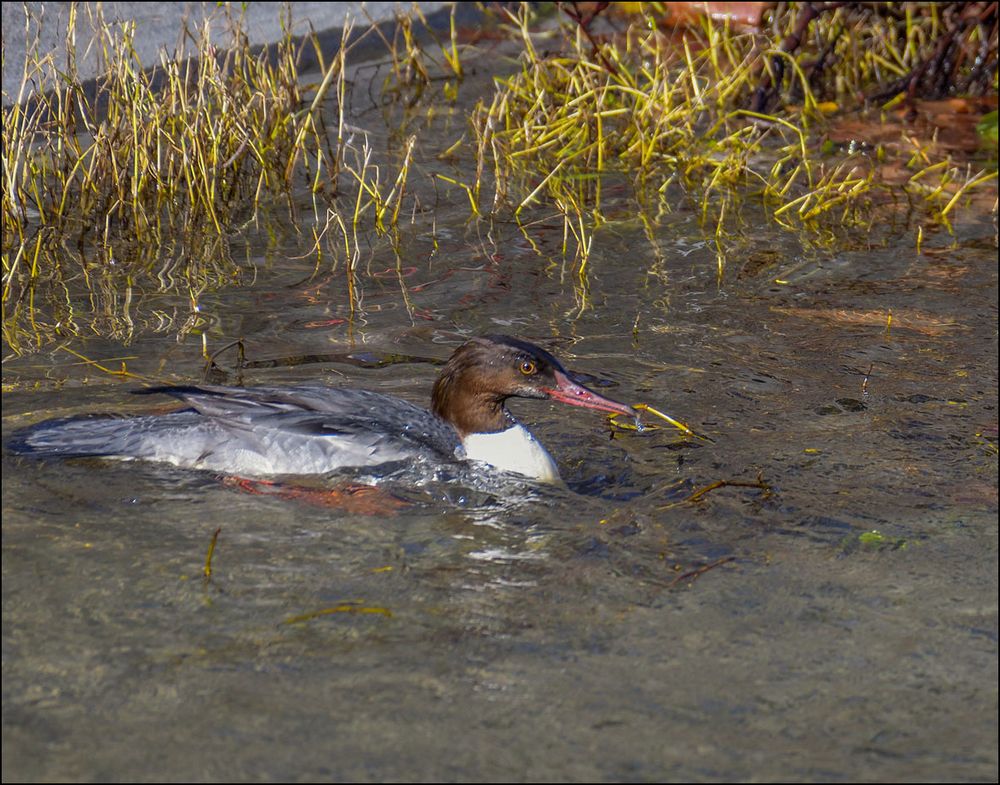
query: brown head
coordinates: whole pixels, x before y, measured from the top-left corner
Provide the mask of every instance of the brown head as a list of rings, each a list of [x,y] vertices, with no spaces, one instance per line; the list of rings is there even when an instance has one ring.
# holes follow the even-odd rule
[[[634,416],[634,412],[630,407],[606,398],[574,382],[556,358],[537,346],[509,336],[494,335],[470,340],[454,352],[434,385],[431,407],[435,414],[453,425],[463,438],[470,433],[490,433],[504,430],[514,423],[504,404],[507,398],[516,397],[557,400],[571,405]]]

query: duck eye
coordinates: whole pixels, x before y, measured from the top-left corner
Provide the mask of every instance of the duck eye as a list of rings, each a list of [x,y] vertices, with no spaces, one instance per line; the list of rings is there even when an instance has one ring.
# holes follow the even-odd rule
[[[537,366],[535,362],[531,360],[522,360],[519,366],[521,373],[525,375],[531,375],[535,374],[537,370]]]

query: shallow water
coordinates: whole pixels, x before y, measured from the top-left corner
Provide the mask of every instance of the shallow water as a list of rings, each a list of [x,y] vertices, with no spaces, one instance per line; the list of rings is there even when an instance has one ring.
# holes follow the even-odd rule
[[[353,313],[341,269],[312,277],[314,261],[291,261],[310,241],[289,235],[248,249],[257,285],[202,298],[209,351],[243,336],[249,362],[243,384],[328,380],[425,401],[439,363],[468,334],[508,332],[542,344],[610,397],[659,407],[712,440],[687,440],[672,430],[613,431],[600,414],[532,400],[511,407],[557,457],[567,488],[491,490],[441,482],[336,506],[310,488],[240,488],[211,475],[143,464],[3,458],[4,780],[254,779],[259,780],[995,780],[997,776],[997,273],[994,223],[973,221],[927,239],[920,255],[910,231],[817,251],[764,223],[728,251],[722,278],[691,213],[679,208],[658,227],[659,261],[639,226],[620,219],[597,232],[585,286],[562,254],[560,222],[535,227],[532,246],[515,227],[470,228],[460,202],[443,199],[401,235],[402,268],[386,245],[375,244]],[[57,350],[4,361],[3,434],[49,417],[92,411],[145,411],[155,403],[128,395],[132,386]],[[96,338],[72,342],[74,350],[116,368],[172,381],[202,379],[201,341],[143,333],[129,347]],[[732,485],[684,502],[696,490],[722,480],[752,483],[759,478],[767,489]],[[209,543],[219,528],[211,583],[201,575]]]

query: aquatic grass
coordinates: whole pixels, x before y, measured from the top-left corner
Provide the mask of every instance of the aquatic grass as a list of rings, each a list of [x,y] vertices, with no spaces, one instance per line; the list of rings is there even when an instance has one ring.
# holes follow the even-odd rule
[[[382,84],[382,94],[400,99],[405,95],[409,106],[416,105],[424,95],[424,90],[431,80],[426,61],[426,56],[415,35],[412,16],[397,10],[394,34],[391,39],[377,26],[366,10],[362,8],[374,30],[386,48],[391,71],[385,78]]]
[[[441,40],[418,6],[414,4],[408,11],[396,10],[392,37],[388,37],[363,6],[361,10],[371,25],[371,29],[385,47],[388,60],[389,70],[381,85],[382,97],[402,102],[412,109],[425,100],[434,101],[438,96],[426,89],[436,82],[443,82],[442,92],[446,100],[453,103],[458,98],[458,88],[465,76],[462,60],[465,47],[460,45],[456,21],[457,4],[451,4],[448,40]],[[437,55],[432,54],[421,40],[427,40],[437,48]],[[415,23],[422,25],[419,30]]]
[[[366,136],[360,149],[356,151],[356,161],[354,165],[344,162],[344,170],[354,178],[356,189],[351,221],[355,231],[370,210],[373,214],[375,231],[379,234],[385,234],[397,224],[411,164],[416,137],[412,136],[406,141],[398,173],[390,185],[383,183],[381,166],[373,162],[374,152]]]
[[[318,85],[303,85],[296,66],[303,45],[319,46],[313,38],[296,45],[288,32],[272,52],[250,48],[236,20],[225,45],[216,45],[209,22],[185,33],[195,49],[191,58],[161,56],[154,69],[140,61],[133,45],[134,24],[109,25],[102,19],[100,6],[84,6],[90,14],[101,77],[86,85],[77,72],[75,30],[80,6],[69,6],[66,68],[59,68],[51,55],[29,47],[17,96],[3,96],[3,326],[5,340],[15,352],[84,329],[70,291],[100,299],[100,281],[110,275],[106,291],[132,292],[134,287],[185,288],[195,309],[200,292],[234,282],[241,273],[226,249],[228,239],[259,220],[262,208],[282,200],[293,213],[293,192],[304,187],[315,193],[337,189],[343,155],[343,115],[333,144],[319,114],[331,95],[344,98],[344,63],[351,29],[347,25],[339,54],[324,65]],[[65,305],[41,310],[35,292],[45,289],[50,297],[54,286],[68,296]],[[110,333],[126,339],[131,329],[124,323]],[[93,316],[90,326],[101,334],[109,333]],[[127,314],[112,306],[117,321],[127,322]]]
[[[211,538],[207,549],[202,572],[204,584],[208,584],[212,581],[213,569],[213,561],[219,537],[222,531],[221,527],[217,527],[214,532]]]
[[[284,38],[268,50],[249,46],[240,15],[227,8],[228,29],[220,36],[208,21],[182,32],[189,49],[172,57],[161,51],[156,63],[141,63],[134,46],[134,23],[108,24],[99,5],[70,5],[65,68],[37,44],[38,19],[27,18],[36,42],[29,44],[17,96],[3,96],[3,338],[15,353],[35,350],[54,340],[93,333],[128,342],[139,330],[176,331],[178,338],[203,332],[206,321],[198,302],[205,292],[250,281],[257,266],[234,259],[230,248],[254,234],[270,238],[294,232],[310,237],[316,268],[345,261],[346,295],[353,309],[360,301],[358,270],[364,244],[385,237],[398,247],[397,226],[407,210],[417,136],[401,135],[395,152],[375,151],[365,131],[349,124],[353,83],[347,76],[347,58],[358,39],[350,22],[344,25],[337,54],[325,56],[316,34],[293,40],[290,18],[282,18]],[[399,14],[392,39],[383,35],[396,81],[383,89],[417,114],[426,109],[408,105],[437,61],[428,58],[419,41],[426,37],[414,19]],[[78,74],[76,30],[87,13],[101,77],[88,85]],[[441,43],[441,63],[453,81],[462,79],[462,52],[453,18],[449,38]],[[298,65],[306,48],[312,48],[320,72],[306,80]],[[190,307],[165,314],[162,293]],[[300,214],[307,203],[312,214]]]
[[[549,54],[542,55],[535,43],[537,21],[528,5],[506,12],[509,33],[521,46],[520,68],[512,76],[495,78],[496,95],[478,105],[471,119],[480,175],[492,175],[493,210],[508,211],[518,223],[540,210],[555,208],[563,218],[564,252],[572,253],[584,274],[594,232],[603,224],[602,187],[608,177],[631,178],[640,203],[646,193],[688,202],[698,213],[706,236],[716,245],[720,276],[725,263],[727,226],[737,221],[746,201],[759,199],[777,225],[815,239],[869,228],[882,208],[891,209],[898,200],[892,190],[900,188],[929,221],[949,228],[948,214],[971,191],[995,183],[995,168],[955,183],[952,160],[931,141],[921,159],[908,161],[919,189],[885,179],[882,166],[892,154],[884,147],[838,154],[823,140],[829,117],[862,91],[892,87],[892,79],[928,61],[943,32],[934,10],[906,10],[902,32],[894,18],[867,10],[859,16],[848,9],[818,17],[802,3],[774,13],[771,35],[743,33],[709,19],[668,36],[659,30],[648,5],[645,15],[635,15],[626,30],[599,38],[585,29],[576,12],[558,29],[560,46],[554,48],[552,31],[545,31]],[[836,31],[864,31],[863,37],[841,44]],[[880,40],[875,55],[855,43]],[[478,178],[466,193],[485,193]],[[485,213],[485,205],[473,205],[473,213]],[[853,80],[837,79],[848,72]]]
[[[465,73],[462,58],[462,48],[458,42],[458,34],[456,22],[457,4],[451,4],[449,19],[449,36],[447,41],[442,41],[436,34],[418,5],[414,4],[412,10],[415,16],[423,25],[424,29],[437,46],[443,63],[447,65],[447,69],[458,82],[463,81]],[[449,95],[446,87],[446,96],[453,100],[456,95]]]
[[[934,98],[955,95],[981,95],[994,91],[997,59],[996,7],[987,2],[965,3],[851,3],[829,4],[790,3],[771,16],[770,35],[807,70],[811,89],[824,99],[852,106],[860,95],[872,101],[898,100],[899,96]],[[772,89],[770,96],[761,95],[761,101],[775,100],[780,92]]]
[[[467,73],[453,9],[449,32],[437,38],[420,15],[398,15],[394,34],[376,30],[386,48],[388,73],[372,102],[393,129],[389,151],[376,150],[364,129],[351,125],[354,80],[346,75],[352,28],[347,25],[337,54],[326,58],[315,35],[295,42],[289,34],[269,52],[250,48],[235,13],[222,40],[207,26],[185,32],[192,58],[161,56],[152,70],[135,55],[131,27],[107,25],[98,6],[71,6],[70,14],[90,13],[105,75],[91,88],[76,74],[76,41],[68,41],[65,67],[30,46],[18,95],[5,97],[3,120],[3,335],[13,351],[28,351],[50,340],[93,332],[126,341],[145,328],[203,335],[209,318],[198,307],[204,292],[249,280],[254,267],[233,257],[232,245],[251,232],[274,236],[289,230],[302,234],[317,271],[344,262],[345,295],[354,314],[362,299],[363,255],[391,245],[398,259],[401,219],[418,209],[413,178],[425,176],[461,193],[473,222],[511,219],[533,247],[532,227],[561,222],[563,264],[575,263],[579,311],[588,307],[587,281],[596,235],[607,222],[609,184],[628,186],[659,268],[651,273],[665,281],[664,253],[656,241],[658,225],[677,208],[692,209],[714,251],[720,282],[728,256],[747,230],[746,205],[762,205],[771,221],[815,246],[833,243],[846,232],[864,231],[907,200],[918,220],[918,246],[927,227],[950,228],[957,210],[980,193],[995,193],[995,164],[970,168],[953,160],[935,140],[901,133],[899,142],[839,148],[831,139],[831,122],[861,92],[898,91],[870,104],[869,112],[898,112],[912,90],[930,89],[928,68],[943,46],[953,54],[977,45],[987,64],[995,62],[995,44],[983,30],[982,3],[972,12],[923,8],[811,10],[804,4],[781,5],[764,33],[746,33],[707,19],[683,31],[662,31],[650,3],[615,30],[590,30],[591,16],[573,10],[555,29],[540,26],[532,5],[502,11],[514,73],[494,77],[495,91],[476,105],[464,134],[437,158],[438,162],[474,163],[474,171],[446,170],[422,160],[424,132],[440,109],[441,90],[450,104]],[[297,67],[305,47],[313,47],[320,71],[306,82]],[[969,85],[981,85],[982,68],[965,58],[955,72]],[[165,313],[158,292],[176,293],[188,305]]]
[[[411,134],[390,164],[370,145],[367,133],[349,124],[347,58],[355,39],[351,22],[346,23],[336,55],[325,58],[315,34],[295,42],[288,32],[272,51],[251,48],[236,16],[223,44],[216,44],[209,22],[185,33],[193,48],[189,59],[161,54],[155,69],[140,62],[133,45],[134,26],[105,24],[99,7],[88,7],[102,78],[85,85],[75,70],[75,40],[67,40],[69,69],[58,69],[51,56],[30,47],[18,96],[3,109],[3,335],[7,346],[20,354],[62,337],[93,333],[128,342],[138,330],[176,330],[179,339],[205,325],[198,301],[205,292],[248,281],[254,266],[232,258],[231,245],[253,231],[270,237],[290,230],[310,234],[317,268],[345,259],[348,301],[358,303],[357,267],[366,236],[393,236],[403,213],[416,140]],[[190,312],[172,314],[135,308],[156,293],[173,293],[189,303]],[[300,76],[297,65],[305,47],[313,47],[320,70],[312,83]],[[70,8],[69,30],[75,30],[78,5]],[[299,216],[302,203],[311,204],[312,216]],[[415,36],[403,32],[407,45],[416,51]],[[448,56],[458,56],[457,40]]]
[[[339,614],[379,615],[390,618],[394,615],[389,608],[378,606],[366,606],[362,600],[351,600],[337,605],[289,617],[282,622],[289,625],[305,623],[328,615]]]

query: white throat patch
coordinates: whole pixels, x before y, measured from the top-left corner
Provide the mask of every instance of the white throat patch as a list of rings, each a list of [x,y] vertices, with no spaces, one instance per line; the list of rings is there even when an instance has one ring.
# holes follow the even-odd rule
[[[518,473],[543,482],[555,482],[559,480],[559,473],[554,461],[545,449],[525,427],[516,424],[499,433],[471,434],[462,439],[467,459],[485,462],[501,470]]]

